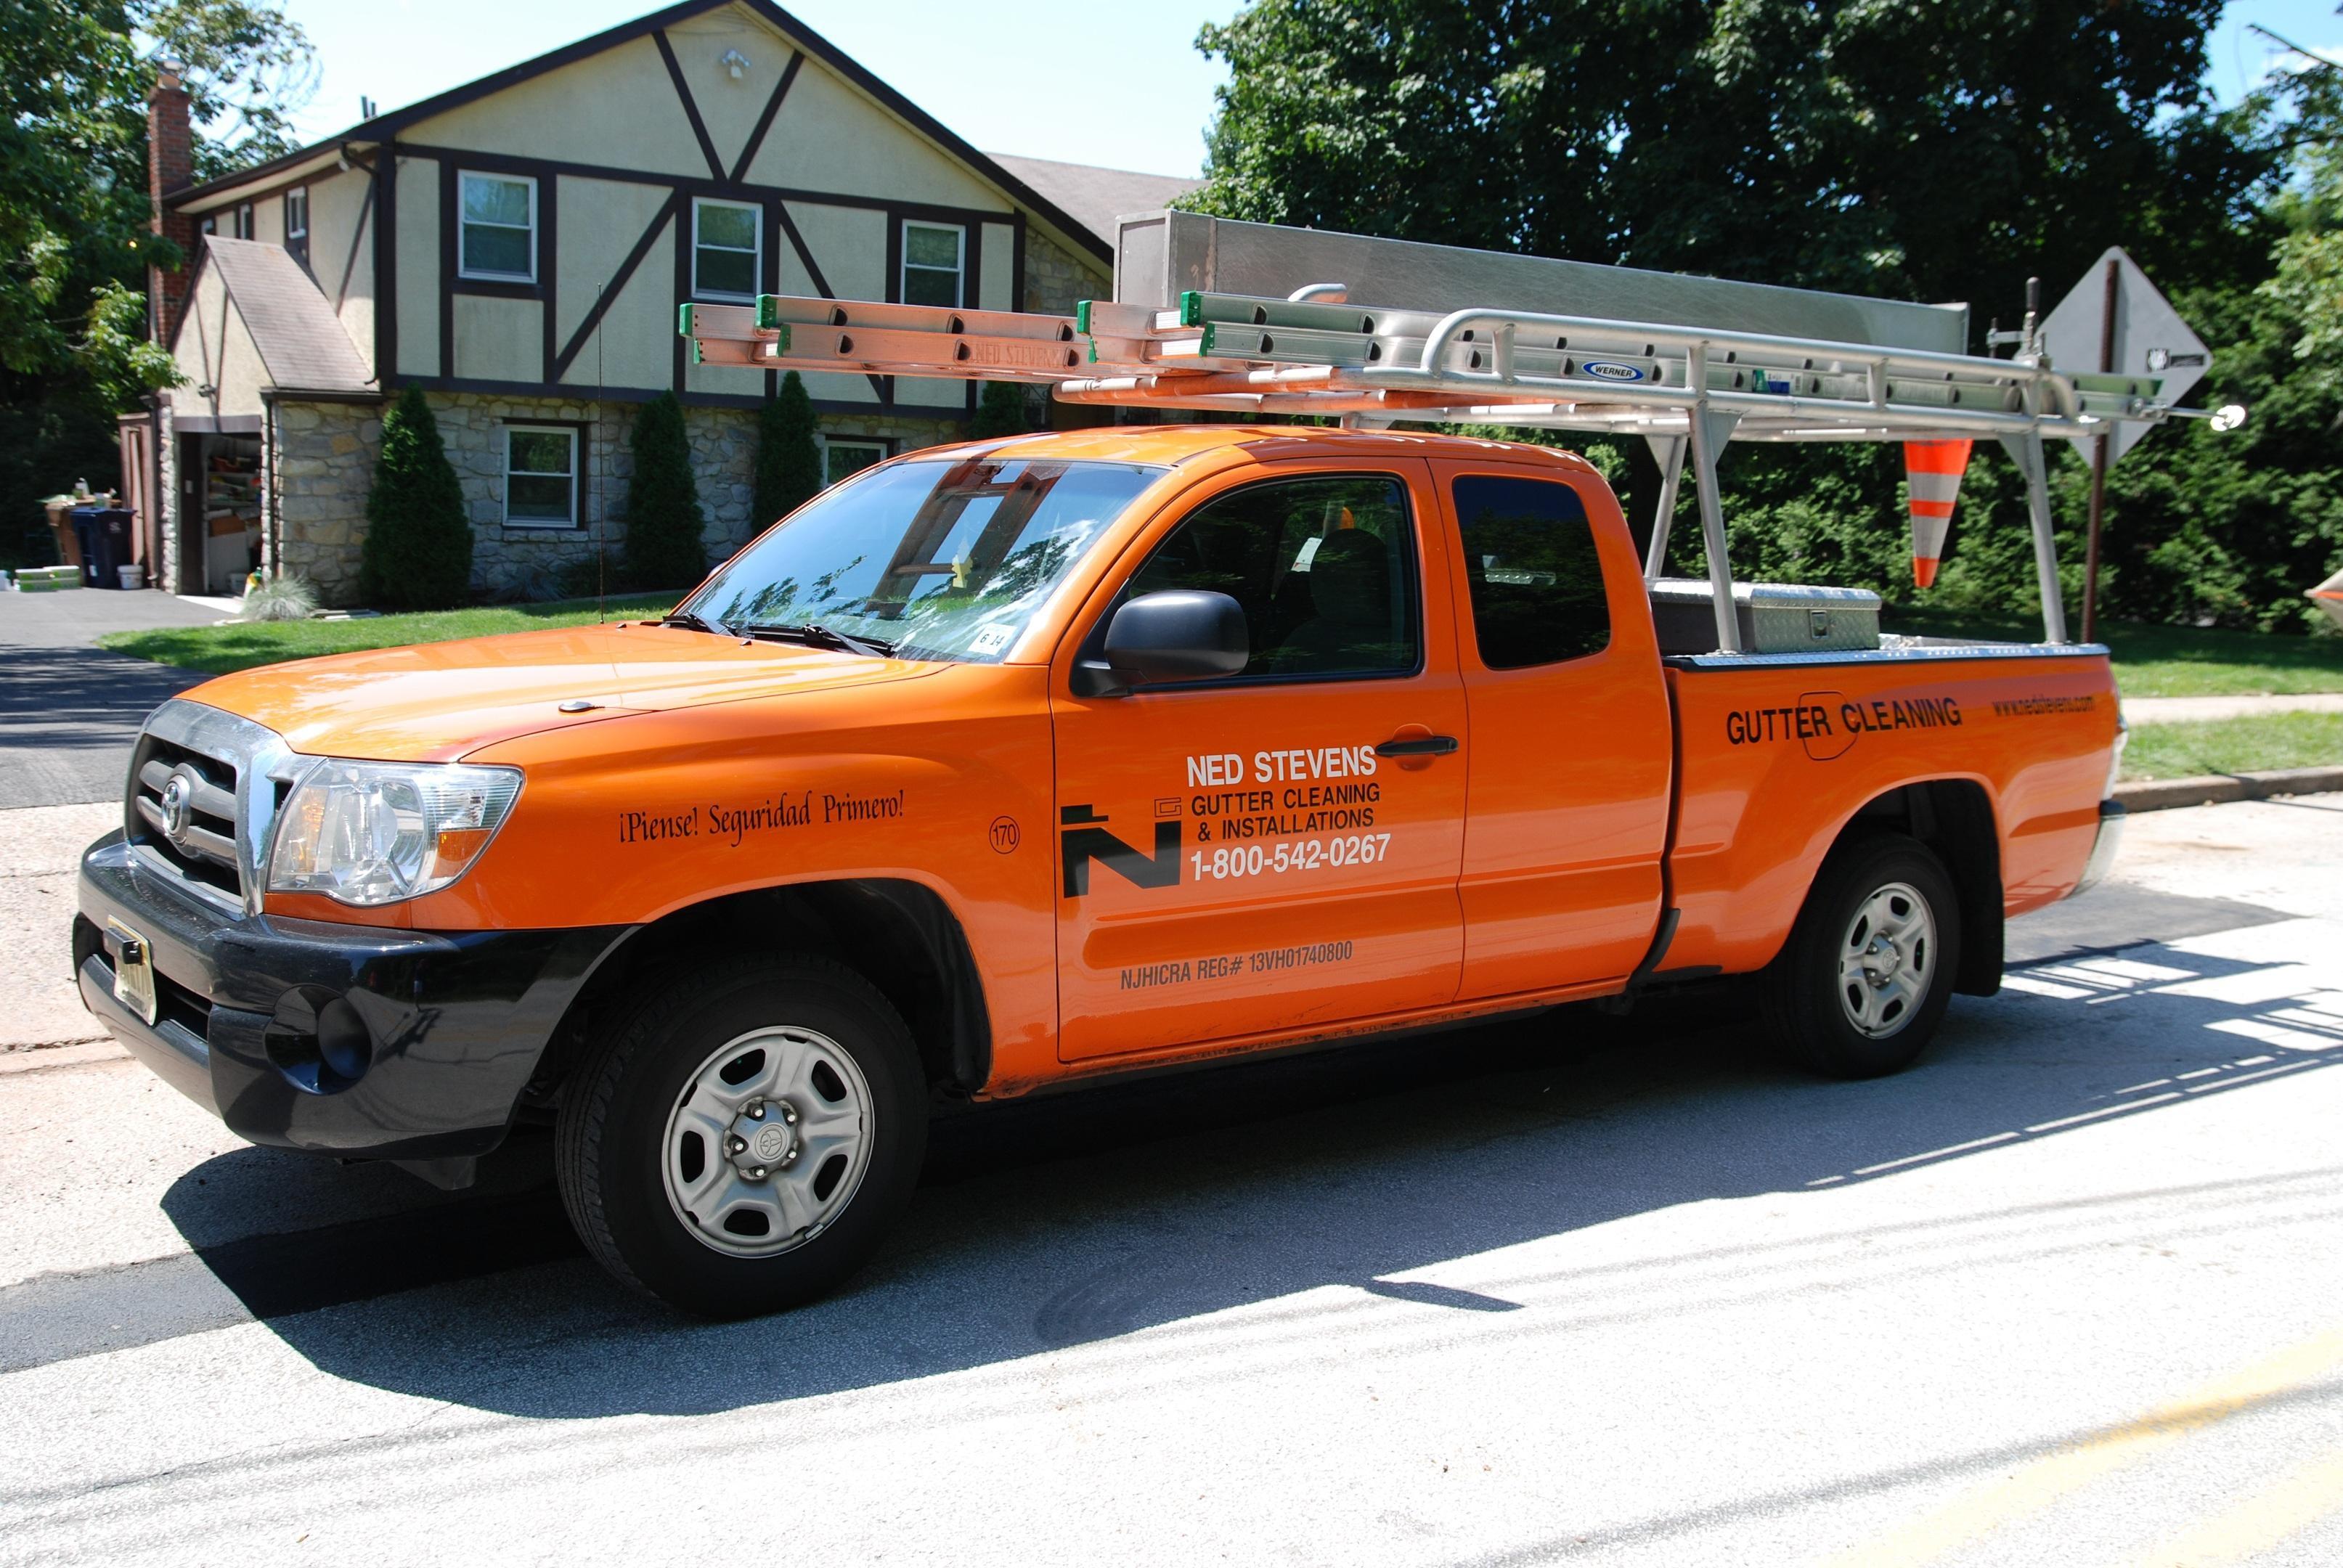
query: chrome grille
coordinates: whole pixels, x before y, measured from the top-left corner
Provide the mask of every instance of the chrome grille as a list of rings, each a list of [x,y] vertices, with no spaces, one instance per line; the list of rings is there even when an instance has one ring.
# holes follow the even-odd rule
[[[210,757],[150,734],[143,736],[134,763],[131,790],[131,819],[126,825],[134,842],[154,849],[183,875],[241,898],[243,892],[236,839],[236,768],[232,759]]]
[[[156,869],[169,872],[201,895],[255,912],[260,909],[266,859],[278,810],[298,773],[313,759],[293,754],[276,732],[247,719],[186,699],[172,699],[150,715],[133,756],[126,799],[126,836]]]

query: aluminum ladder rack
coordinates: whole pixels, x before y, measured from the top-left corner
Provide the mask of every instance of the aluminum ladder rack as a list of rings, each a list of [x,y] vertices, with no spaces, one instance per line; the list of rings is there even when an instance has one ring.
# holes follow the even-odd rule
[[[679,324],[699,363],[761,368],[1043,383],[1063,402],[1245,414],[1329,416],[1353,426],[1463,422],[1644,437],[1664,474],[1645,576],[1660,575],[1685,459],[1691,459],[1723,652],[1741,651],[1715,468],[1727,441],[1900,441],[1994,437],[2025,473],[2046,641],[2066,642],[2046,483],[2046,438],[2102,435],[2111,422],[2199,415],[2160,403],[2155,378],[2065,375],[2026,356],[2012,359],[1470,305],[1443,312],[1351,304],[1342,285],[1313,284],[1285,298],[1188,290],[1169,308],[1092,299],[1070,317],[762,295],[754,307],[684,304]]]

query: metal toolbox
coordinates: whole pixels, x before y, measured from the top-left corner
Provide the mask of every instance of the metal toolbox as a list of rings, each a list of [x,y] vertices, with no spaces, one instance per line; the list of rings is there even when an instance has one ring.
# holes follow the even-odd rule
[[[1744,652],[1756,654],[1875,649],[1880,646],[1880,597],[1867,590],[1815,586],[1735,582],[1733,594]],[[1648,588],[1661,651],[1668,655],[1706,653],[1718,648],[1712,587],[1706,579],[1660,578]]]

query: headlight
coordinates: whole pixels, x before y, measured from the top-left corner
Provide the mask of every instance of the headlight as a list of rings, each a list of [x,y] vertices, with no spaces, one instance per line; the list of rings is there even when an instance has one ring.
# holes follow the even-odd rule
[[[451,764],[406,764],[328,759],[313,767],[297,783],[279,819],[267,884],[272,891],[322,893],[348,905],[375,906],[417,897],[450,885],[479,856],[508,814],[523,779],[518,769]]]

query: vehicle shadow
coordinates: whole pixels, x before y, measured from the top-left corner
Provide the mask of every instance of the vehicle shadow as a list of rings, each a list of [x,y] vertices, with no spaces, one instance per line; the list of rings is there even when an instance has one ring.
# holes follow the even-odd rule
[[[2343,1011],[2306,964],[2330,938],[2311,921],[2278,921],[2258,933],[2250,961],[2147,945],[2016,970],[2001,998],[1959,1000],[1929,1058],[1909,1074],[1868,1083],[1821,1082],[1777,1067],[1752,1039],[1743,999],[1619,1020],[1580,1008],[1523,1022],[1003,1107],[940,1124],[930,1175],[898,1237],[838,1297],[784,1316],[727,1325],[693,1322],[624,1295],[578,1256],[342,1304],[263,1315],[286,1343],[331,1375],[441,1402],[538,1418],[702,1412],[980,1370],[1129,1335],[1133,1377],[1178,1379],[1197,1338],[1170,1325],[1213,1312],[1302,1315],[1292,1354],[1322,1354],[1346,1304],[1374,1295],[1442,1310],[1501,1313],[1521,1303],[1407,1274],[1683,1204],[1764,1194],[1799,1195],[1897,1175],[2343,1063]],[[526,1193],[475,1204],[509,1230],[558,1211]],[[176,1218],[204,1173],[262,1153],[250,1151],[193,1171],[165,1202]],[[1881,1237],[1843,1231],[1822,1243],[1854,1250]],[[461,1203],[423,1211],[460,1232]]]
[[[158,703],[210,677],[88,648],[35,647],[0,642],[0,807],[74,803],[120,799],[130,754],[145,719]]]

